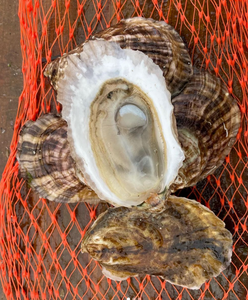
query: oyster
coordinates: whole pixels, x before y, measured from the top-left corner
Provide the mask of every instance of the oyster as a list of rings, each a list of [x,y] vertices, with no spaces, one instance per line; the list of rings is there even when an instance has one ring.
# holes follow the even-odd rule
[[[162,21],[156,21],[152,19],[147,19],[139,17],[123,20],[122,20],[117,24],[94,35],[91,39],[102,39],[118,43],[123,49],[128,49],[137,50],[142,52],[152,59],[154,63],[158,65],[162,71],[165,79],[167,88],[173,96],[179,93],[193,74],[193,69],[190,56],[182,39],[173,27]],[[49,77],[54,88],[57,89],[59,79],[64,76],[64,70],[67,64],[67,56],[74,53],[80,55],[88,41],[87,41],[75,49],[49,65],[46,70],[45,75]]]
[[[67,124],[61,117],[48,114],[38,119],[36,122],[28,121],[24,126],[20,134],[17,152],[17,158],[19,163],[19,167],[22,177],[27,178],[30,185],[40,196],[50,200],[65,202],[92,201],[99,200],[96,194],[83,183],[84,179],[76,167],[75,163],[70,154],[69,145],[67,139]]]
[[[229,153],[235,142],[241,121],[241,115],[238,105],[230,94],[225,86],[220,79],[204,71],[196,71],[190,81],[182,92],[172,100],[177,126],[179,141],[180,141],[185,155],[185,159],[182,166],[179,171],[178,176],[171,188],[172,192],[185,187],[194,185],[199,181],[211,174],[223,163],[225,156]]]
[[[112,208],[101,214],[86,233],[83,239],[81,250],[88,253],[103,266],[103,274],[114,280],[123,280],[131,276],[150,274],[159,276],[174,284],[197,290],[207,280],[216,276],[230,264],[232,249],[232,237],[230,232],[224,228],[225,224],[208,209],[196,201],[170,196],[164,204],[164,208],[160,211],[155,212],[138,208],[126,208],[122,207]]]
[[[63,75],[57,82],[58,101],[63,105],[62,115],[68,124],[68,139],[71,146],[71,154],[85,178],[85,183],[95,191],[101,200],[105,200],[115,205],[126,206],[138,205],[147,199],[151,193],[165,193],[178,174],[178,170],[182,165],[184,155],[177,138],[177,134],[171,101],[171,95],[166,87],[162,71],[149,57],[141,52],[128,49],[121,49],[117,43],[98,40],[86,42],[82,53],[74,53],[64,58],[65,66],[63,70]]]

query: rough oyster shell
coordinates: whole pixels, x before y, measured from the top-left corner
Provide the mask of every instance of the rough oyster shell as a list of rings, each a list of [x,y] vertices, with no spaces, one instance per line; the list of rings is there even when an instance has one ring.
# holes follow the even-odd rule
[[[66,64],[62,75],[57,82],[58,101],[63,104],[62,116],[68,122],[68,139],[70,143],[72,156],[84,175],[85,181],[97,194],[100,198],[116,205],[128,206],[140,204],[148,198],[151,193],[161,193],[168,189],[176,176],[184,158],[183,152],[178,142],[170,95],[166,87],[162,71],[149,57],[141,52],[128,49],[121,49],[118,44],[101,40],[85,43],[83,52],[65,56]]]
[[[63,202],[94,201],[98,199],[97,195],[78,179],[84,180],[76,168],[75,163],[70,154],[69,145],[67,139],[67,124],[61,117],[48,114],[39,118],[36,122],[28,121],[24,126],[20,134],[17,152],[17,158],[19,163],[19,167],[22,177],[27,178],[30,185],[40,196],[49,200]]]
[[[130,49],[137,50],[142,52],[152,59],[154,63],[160,67],[163,73],[168,90],[172,93],[172,97],[180,92],[193,74],[193,69],[190,56],[184,43],[180,36],[172,26],[162,21],[156,21],[152,19],[147,19],[139,17],[123,20],[122,20],[116,25],[102,31],[94,35],[91,39],[103,39],[117,43],[124,49]],[[80,46],[49,65],[46,70],[45,75],[49,77],[54,88],[57,89],[57,84],[59,79],[64,76],[64,69],[67,63],[67,55],[74,53],[80,54],[83,50],[84,45],[89,41],[87,41]]]
[[[122,20],[116,25],[96,34],[93,38],[102,38],[106,40],[117,42],[123,49],[131,49],[140,51],[149,56],[161,69],[166,82],[166,86],[173,96],[181,91],[183,87],[189,80],[193,74],[193,70],[190,56],[182,39],[173,27],[163,21],[156,21],[152,19],[146,19],[139,17],[123,20]]]
[[[195,201],[171,196],[165,202],[164,207],[159,213],[148,210],[142,210],[138,208],[111,208],[99,216],[83,238],[81,252],[87,252],[103,266],[103,273],[108,277],[115,280],[123,280],[131,276],[143,275],[147,274],[160,276],[172,283],[192,289],[198,289],[207,280],[216,276],[230,264],[232,249],[232,237],[230,232],[224,228],[225,224],[208,209]]]
[[[229,93],[223,82],[218,78],[204,71],[195,71],[195,73],[183,91],[177,96],[172,101],[177,124],[178,136],[185,154],[185,159],[175,182],[171,187],[172,191],[185,187],[194,185],[198,182],[214,172],[223,162],[225,157],[230,151],[236,140],[241,121],[241,114],[237,103]]]

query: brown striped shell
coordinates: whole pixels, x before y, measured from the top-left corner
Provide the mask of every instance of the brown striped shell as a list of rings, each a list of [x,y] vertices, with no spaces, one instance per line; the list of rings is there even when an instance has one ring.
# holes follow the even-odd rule
[[[182,92],[172,100],[177,124],[178,136],[185,154],[185,159],[175,182],[171,188],[172,192],[185,187],[194,185],[198,182],[214,172],[223,162],[226,155],[228,154],[235,143],[241,120],[241,114],[237,103],[229,93],[226,87],[220,79],[204,71],[200,72],[196,71],[190,81]]]
[[[42,116],[36,122],[28,121],[24,126],[20,134],[18,146],[17,157],[19,163],[19,167],[22,177],[27,178],[29,184],[40,196],[49,200],[63,202],[94,201],[98,199],[95,193],[78,179],[85,180],[80,175],[70,154],[69,144],[67,141],[67,123],[61,117],[48,114]]]
[[[158,65],[162,71],[166,82],[167,87],[173,96],[179,93],[183,87],[189,80],[193,73],[193,70],[190,57],[186,47],[180,36],[173,27],[162,21],[156,21],[154,20],[137,17],[129,19],[122,20],[116,25],[102,31],[94,35],[91,39],[102,39],[118,43],[123,49],[128,49],[137,50],[142,52],[152,59],[154,63]],[[64,76],[64,68],[67,66],[66,57],[72,53],[79,54],[83,51],[83,46],[87,41],[80,46],[49,65],[44,74],[49,77],[54,88],[57,89],[57,81]]]
[[[193,289],[198,289],[207,280],[218,275],[230,264],[232,249],[232,237],[230,232],[225,228],[225,224],[208,209],[197,202],[189,199],[170,196],[164,204],[164,208],[160,211],[142,210],[136,207],[130,208],[110,208],[98,217],[84,237],[82,243],[82,252],[87,252],[102,265],[104,274],[114,280],[123,280],[131,276],[143,275],[147,274],[160,276],[171,283]]]

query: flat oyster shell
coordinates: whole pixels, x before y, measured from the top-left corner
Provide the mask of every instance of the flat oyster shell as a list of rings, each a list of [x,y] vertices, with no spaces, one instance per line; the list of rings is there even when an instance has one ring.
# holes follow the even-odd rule
[[[28,182],[33,189],[42,197],[52,201],[65,202],[94,201],[99,200],[96,194],[78,179],[84,180],[76,168],[75,163],[70,154],[70,150],[67,138],[67,123],[60,117],[52,114],[42,115],[36,122],[28,121],[24,126],[20,134],[17,150],[17,156],[20,172],[22,177],[27,178]]]
[[[172,97],[180,92],[185,84],[188,82],[193,74],[193,69],[190,56],[182,39],[173,27],[162,21],[156,21],[152,19],[147,19],[140,17],[136,17],[130,19],[122,20],[116,25],[102,31],[94,35],[91,39],[103,39],[117,43],[124,49],[129,49],[141,51],[153,60],[153,62],[159,66],[163,73],[168,90],[172,93]],[[73,53],[80,54],[83,50],[84,45],[89,41],[86,42],[62,57],[51,63],[47,68],[44,74],[49,77],[52,85],[57,91],[58,82],[60,78],[64,76],[64,70],[67,64],[67,56]]]
[[[114,280],[122,280],[132,276],[149,274],[159,276],[174,284],[193,289],[199,289],[206,280],[216,276],[230,264],[232,249],[232,234],[225,228],[225,224],[208,209],[194,200],[170,196],[164,204],[164,208],[160,211],[143,210],[138,208],[110,208],[98,217],[84,237],[82,243],[82,252],[87,252],[102,265],[104,274]]]
[[[194,185],[211,174],[223,163],[225,156],[229,153],[235,142],[241,121],[241,114],[237,103],[229,93],[225,85],[220,79],[204,71],[195,71],[195,73],[183,91],[172,100],[174,107],[174,112],[176,119],[179,140],[185,153],[185,159],[182,166],[179,171],[178,176],[171,188],[172,192],[185,187]]]
[[[117,43],[100,40],[88,41],[84,46],[84,51],[79,54],[75,53],[65,56],[66,64],[63,77],[60,77],[57,83],[58,101],[63,104],[62,116],[68,123],[68,139],[71,146],[71,154],[84,176],[86,184],[96,192],[100,199],[107,201],[115,205],[128,206],[140,204],[148,198],[151,193],[161,193],[167,191],[176,176],[184,158],[183,152],[178,142],[172,104],[170,100],[171,96],[166,87],[162,71],[149,57],[141,52],[128,49],[121,49]]]

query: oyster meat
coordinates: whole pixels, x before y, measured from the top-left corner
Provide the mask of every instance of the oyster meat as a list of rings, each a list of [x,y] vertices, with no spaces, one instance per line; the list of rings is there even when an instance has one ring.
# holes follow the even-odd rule
[[[181,37],[172,26],[162,21],[157,21],[140,17],[136,17],[134,18],[122,20],[117,24],[94,35],[91,39],[103,39],[117,43],[124,49],[130,49],[142,52],[153,60],[153,62],[159,66],[163,73],[166,83],[167,88],[173,96],[180,92],[193,74],[193,68],[191,63],[191,59],[186,46]],[[49,77],[52,85],[57,91],[59,79],[64,76],[64,71],[67,64],[68,55],[75,54],[79,55],[84,50],[84,46],[88,41],[85,42],[85,43],[48,65],[48,66],[44,74]]]
[[[171,188],[172,193],[178,189],[194,185],[198,182],[214,172],[223,162],[225,157],[234,145],[241,121],[241,115],[238,105],[219,78],[204,71],[195,71],[193,76],[182,92],[172,100],[177,127],[179,140],[185,155],[185,159],[176,179]]]
[[[159,276],[172,283],[192,289],[198,289],[207,280],[216,276],[230,264],[232,251],[232,237],[230,232],[224,228],[225,224],[208,209],[195,201],[171,196],[165,202],[162,210],[156,212],[136,207],[130,208],[121,207],[111,208],[101,214],[86,233],[83,239],[81,249],[89,254],[100,263],[106,276],[114,280],[123,280],[131,276],[143,275],[147,274]]]
[[[117,43],[100,40],[86,42],[81,53],[74,53],[65,57],[66,65],[63,71],[63,75],[57,82],[57,99],[63,105],[62,116],[68,123],[68,138],[71,148],[71,154],[85,178],[85,183],[95,191],[100,199],[107,201],[115,205],[126,206],[138,205],[147,199],[151,193],[165,193],[178,174],[178,170],[182,165],[184,155],[177,138],[177,134],[170,93],[167,89],[162,71],[148,56],[141,52],[128,49],[122,49]]]
[[[49,200],[63,202],[94,201],[99,200],[95,193],[83,183],[84,179],[78,170],[70,154],[69,145],[67,139],[67,123],[61,117],[51,114],[47,114],[39,118],[36,122],[28,121],[24,126],[20,134],[17,150],[17,157],[19,164],[19,169],[22,177],[27,178],[29,184],[40,196]]]

